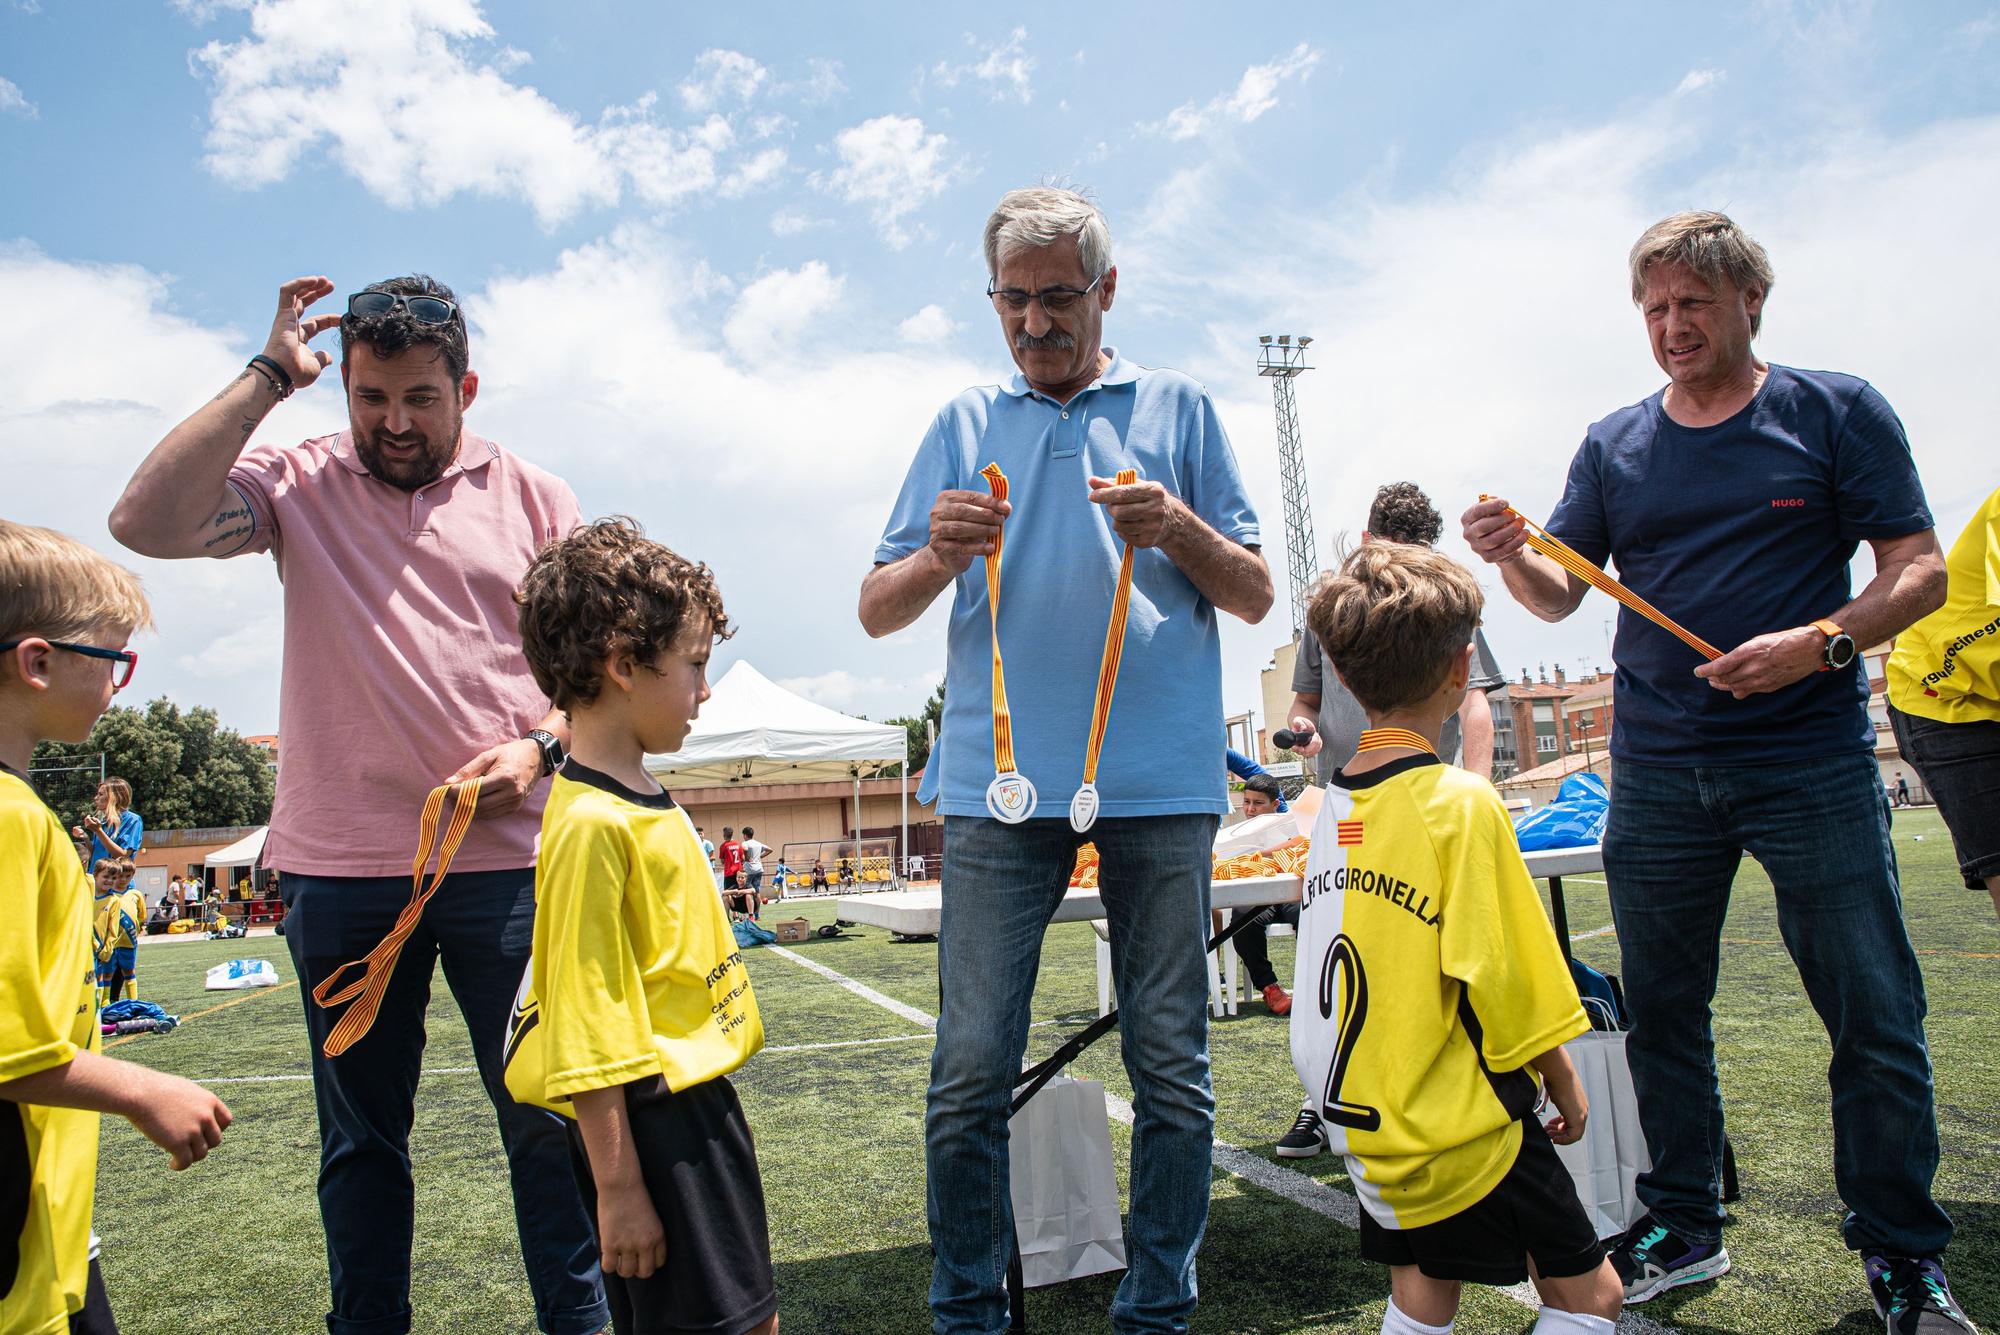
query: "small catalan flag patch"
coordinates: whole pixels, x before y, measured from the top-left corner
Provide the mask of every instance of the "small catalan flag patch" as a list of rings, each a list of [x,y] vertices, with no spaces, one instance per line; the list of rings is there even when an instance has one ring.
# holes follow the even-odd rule
[[[1363,822],[1359,820],[1344,820],[1337,822],[1336,830],[1338,847],[1359,846],[1363,841]]]

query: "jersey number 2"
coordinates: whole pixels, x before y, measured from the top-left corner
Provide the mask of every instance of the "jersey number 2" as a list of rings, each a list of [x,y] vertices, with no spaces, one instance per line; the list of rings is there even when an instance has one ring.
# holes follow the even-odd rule
[[[1341,1099],[1341,1089],[1349,1063],[1366,1018],[1368,996],[1365,972],[1354,942],[1343,934],[1338,934],[1329,945],[1321,973],[1318,1001],[1321,1017],[1330,1021],[1335,1016],[1334,993],[1336,973],[1342,981],[1340,1019],[1335,1038],[1335,1050],[1323,1101],[1323,1116],[1338,1125],[1366,1131],[1379,1130],[1381,1115],[1377,1108]]]

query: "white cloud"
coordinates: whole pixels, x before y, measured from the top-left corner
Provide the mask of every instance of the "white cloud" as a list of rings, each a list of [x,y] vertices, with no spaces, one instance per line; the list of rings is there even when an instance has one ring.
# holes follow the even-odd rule
[[[848,90],[841,73],[843,67],[840,61],[817,57],[807,60],[809,75],[805,80],[787,85],[785,90],[811,106],[825,105],[835,100]]]
[[[983,49],[978,38],[972,34],[965,34],[965,43],[979,53],[979,60],[954,65],[946,60],[938,62],[932,72],[932,79],[946,87],[955,87],[967,78],[986,83],[994,101],[1012,98],[1025,105],[1032,100],[1032,74],[1037,61],[1025,51],[1026,27],[1015,27],[1005,43]]]
[[[817,218],[797,209],[783,208],[773,214],[770,221],[771,232],[780,237],[789,237],[830,225],[828,220]]]
[[[898,336],[907,344],[926,344],[939,342],[954,332],[959,326],[939,304],[928,304],[898,324]]]
[[[759,152],[732,172],[723,183],[719,192],[724,198],[738,198],[778,180],[783,174],[788,162],[788,153],[784,148],[773,147]]]
[[[307,153],[323,145],[341,167],[392,208],[436,205],[461,194],[522,198],[548,227],[586,208],[613,206],[628,192],[650,206],[665,208],[715,187],[719,158],[734,142],[728,119],[712,113],[699,125],[683,129],[660,121],[655,94],[607,110],[591,125],[510,76],[529,60],[525,53],[499,45],[476,0],[371,0],[335,23],[314,0],[254,0],[248,35],[236,41],[210,41],[192,59],[212,86],[206,164],[221,179],[248,189],[283,181]],[[708,52],[696,66],[719,99],[761,79],[728,59],[736,53]],[[215,8],[192,0],[183,7],[204,15]],[[694,108],[700,99],[683,84],[682,97]]]
[[[4,77],[0,77],[0,114],[13,114],[32,119],[38,116],[38,107],[27,99],[18,86]]]
[[[753,58],[733,50],[709,49],[697,58],[693,72],[677,89],[689,111],[707,112],[728,102],[747,103],[769,77],[767,70]]]
[[[876,675],[857,675],[844,669],[815,674],[783,678],[774,684],[825,707],[852,714],[861,714],[877,720],[916,715],[942,678],[940,671],[921,672],[906,678],[893,678]],[[896,701],[885,709],[877,702]]]
[[[1676,95],[1685,95],[1700,91],[1718,83],[1727,76],[1724,70],[1711,68],[1703,68],[1690,71],[1680,82],[1674,91]]]
[[[743,289],[723,327],[724,339],[740,357],[764,357],[799,340],[821,316],[839,304],[845,289],[845,277],[832,275],[824,262],[815,259],[794,270],[781,269],[763,275]]]
[[[952,152],[948,137],[940,133],[927,134],[920,118],[887,114],[843,130],[835,137],[834,146],[840,165],[828,174],[815,173],[811,181],[847,202],[867,205],[879,234],[892,248],[902,249],[913,239],[901,224],[909,214],[943,192],[963,170]]]
[[[1304,82],[1320,60],[1320,54],[1304,42],[1270,63],[1248,67],[1232,92],[1216,96],[1203,105],[1191,101],[1171,111],[1163,122],[1141,127],[1164,134],[1171,140],[1184,140],[1205,135],[1232,123],[1252,123],[1276,105],[1281,83],[1294,79]]]

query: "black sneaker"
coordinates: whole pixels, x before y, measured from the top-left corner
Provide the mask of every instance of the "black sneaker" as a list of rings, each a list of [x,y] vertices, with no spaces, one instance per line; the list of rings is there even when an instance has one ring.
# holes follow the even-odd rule
[[[1936,1258],[1917,1258],[1872,1254],[1864,1257],[1866,1275],[1876,1310],[1890,1335],[1966,1335],[1977,1330],[1954,1301],[1942,1265]]]
[[[1303,1159],[1317,1156],[1329,1146],[1319,1113],[1309,1108],[1302,1109],[1291,1128],[1276,1144],[1275,1153],[1282,1158]]]
[[[1697,1243],[1678,1235],[1648,1212],[1611,1247],[1610,1258],[1624,1286],[1624,1301],[1627,1305],[1642,1304],[1674,1288],[1717,1278],[1730,1269],[1730,1258],[1721,1243]]]

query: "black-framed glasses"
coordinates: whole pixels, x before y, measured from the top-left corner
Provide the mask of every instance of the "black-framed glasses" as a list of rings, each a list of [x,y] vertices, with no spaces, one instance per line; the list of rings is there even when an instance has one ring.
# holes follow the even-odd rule
[[[453,302],[433,296],[411,295],[375,290],[354,293],[348,299],[347,314],[356,318],[370,318],[384,316],[400,308],[419,324],[439,326],[451,323],[458,309]]]
[[[84,656],[109,660],[121,666],[112,669],[114,691],[121,690],[132,680],[138,658],[137,652],[129,649],[109,649],[75,643],[49,640],[44,642],[55,648]],[[0,652],[12,651],[27,639],[17,639],[0,644]]]
[[[998,311],[1018,313],[1025,310],[1031,301],[1039,301],[1046,313],[1055,314],[1065,311],[1092,292],[1101,284],[1103,275],[1099,275],[1084,290],[1066,286],[1057,286],[1031,293],[1024,290],[1011,288],[995,288],[990,280],[986,293]]]

